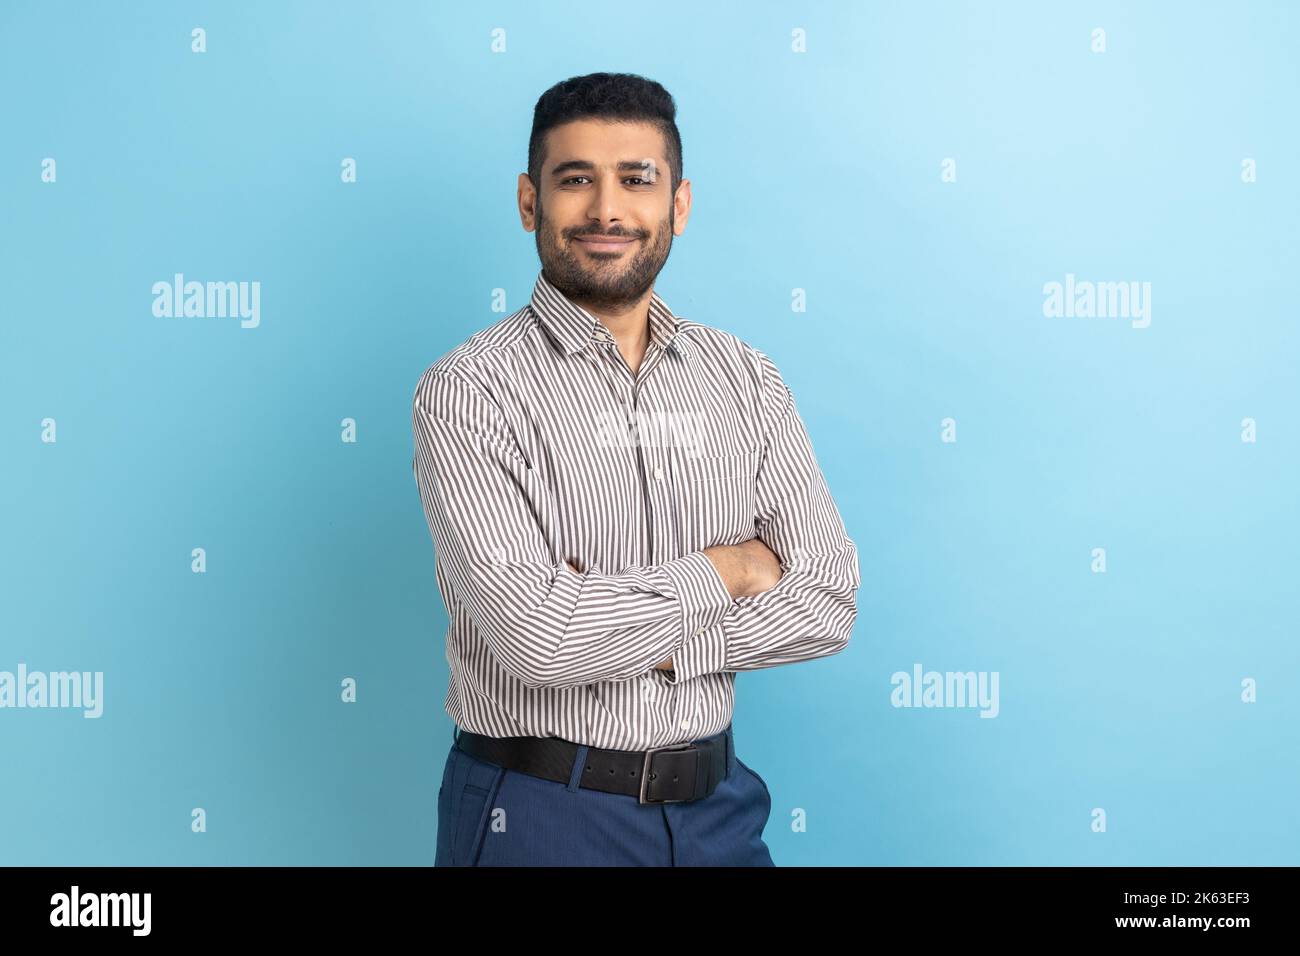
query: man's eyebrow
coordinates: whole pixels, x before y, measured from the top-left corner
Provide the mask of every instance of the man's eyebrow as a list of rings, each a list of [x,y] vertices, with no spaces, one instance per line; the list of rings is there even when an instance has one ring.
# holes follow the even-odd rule
[[[570,160],[559,164],[551,170],[551,176],[556,177],[572,171],[592,172],[596,169],[595,164],[588,160]],[[655,170],[657,164],[652,160],[624,160],[617,163],[617,169],[622,172],[643,172]]]

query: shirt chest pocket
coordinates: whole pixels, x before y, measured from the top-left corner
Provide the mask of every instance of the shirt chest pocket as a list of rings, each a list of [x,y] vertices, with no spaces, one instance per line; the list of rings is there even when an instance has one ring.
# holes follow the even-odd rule
[[[760,451],[683,458],[683,523],[686,541],[685,553],[712,546],[737,544],[754,536],[756,511],[755,493]]]

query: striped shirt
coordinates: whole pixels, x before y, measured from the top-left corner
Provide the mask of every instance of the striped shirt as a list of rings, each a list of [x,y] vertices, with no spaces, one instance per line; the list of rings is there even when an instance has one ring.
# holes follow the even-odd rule
[[[825,657],[845,649],[856,615],[857,555],[817,463],[792,394],[768,356],[730,333],[676,316],[653,291],[649,308],[649,345],[634,376],[609,330],[594,315],[565,298],[540,272],[527,306],[474,334],[433,363],[419,379],[413,398],[413,470],[435,551],[435,579],[450,618],[445,650],[451,673],[444,708],[461,729],[492,736],[553,736],[600,748],[639,750],[709,737],[732,720],[735,673]],[[779,557],[783,573],[776,586],[734,600],[703,548],[737,544],[757,536]],[[671,656],[674,670],[654,669]]]

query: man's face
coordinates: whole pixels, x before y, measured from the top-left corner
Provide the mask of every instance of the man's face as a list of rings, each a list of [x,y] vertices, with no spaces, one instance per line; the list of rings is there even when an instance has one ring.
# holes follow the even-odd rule
[[[526,175],[520,178],[520,203],[526,229],[532,220],[543,276],[571,299],[597,307],[619,307],[640,299],[652,286],[668,257],[673,235],[682,231],[689,208],[689,185],[684,179],[674,198],[662,135],[652,124],[578,120],[548,130],[545,155],[540,175],[540,194],[534,195]]]

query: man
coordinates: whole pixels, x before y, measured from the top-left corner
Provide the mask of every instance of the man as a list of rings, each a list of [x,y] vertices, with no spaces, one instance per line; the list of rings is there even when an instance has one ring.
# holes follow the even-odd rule
[[[440,357],[420,378],[413,397],[414,471],[436,554],[436,579],[451,620],[446,643],[451,678],[444,706],[458,725],[439,790],[436,865],[773,865],[762,833],[772,806],[764,781],[736,757],[731,725],[735,674],[832,655],[846,647],[856,615],[857,554],[820,472],[792,394],[769,357],[729,333],[676,316],[651,288],[692,208],[672,96],[659,84],[634,75],[597,73],[560,82],[539,99],[517,198],[523,227],[535,233],[541,269],[528,304]]]

